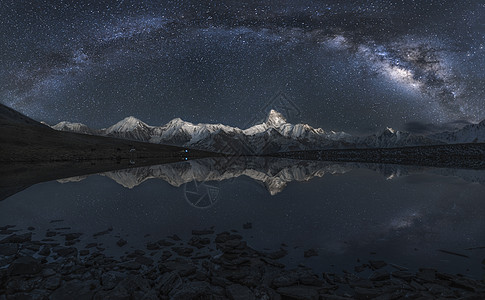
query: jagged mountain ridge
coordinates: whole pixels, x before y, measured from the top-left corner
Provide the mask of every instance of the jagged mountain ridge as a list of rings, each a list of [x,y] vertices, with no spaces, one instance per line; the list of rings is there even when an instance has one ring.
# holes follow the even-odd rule
[[[485,142],[485,120],[484,120],[477,124],[470,124],[465,126],[461,129],[456,131],[448,132],[436,133],[431,135],[430,137],[436,140],[442,141],[446,143],[470,143]]]
[[[53,126],[53,129],[122,138],[160,144],[166,144],[224,153],[265,154],[275,152],[322,149],[367,148],[385,148],[471,142],[485,142],[485,121],[479,124],[468,125],[462,129],[455,132],[450,132],[425,136],[421,135],[414,135],[407,132],[398,131],[388,128],[378,133],[366,136],[353,136],[344,132],[326,131],[320,128],[314,128],[307,124],[291,124],[277,111],[271,110],[263,123],[252,126],[246,129],[242,129],[221,124],[194,124],[178,118],[174,119],[162,126],[151,126],[132,116],[126,118],[110,127],[96,130],[79,123],[62,122]]]

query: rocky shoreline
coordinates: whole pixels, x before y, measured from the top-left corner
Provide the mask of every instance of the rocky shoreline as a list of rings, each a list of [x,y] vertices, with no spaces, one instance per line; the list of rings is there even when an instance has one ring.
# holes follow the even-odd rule
[[[403,267],[376,260],[359,263],[352,272],[316,274],[312,269],[301,265],[291,270],[277,260],[287,256],[287,246],[283,244],[278,251],[262,252],[251,248],[235,230],[227,232],[215,233],[213,229],[193,230],[191,238],[184,241],[176,235],[160,240],[147,243],[145,249],[130,250],[118,258],[108,256],[101,243],[96,242],[97,237],[112,234],[113,229],[109,228],[93,235],[93,242],[82,245],[80,239],[84,233],[66,232],[63,227],[45,232],[45,238],[34,241],[31,227],[26,231],[17,230],[15,226],[7,225],[0,228],[0,300],[7,299],[403,299],[485,299],[485,282],[460,275],[454,275],[423,267],[416,273]],[[115,246],[123,249],[128,243],[120,237]],[[315,250],[311,249],[304,252],[306,257],[318,255]]]

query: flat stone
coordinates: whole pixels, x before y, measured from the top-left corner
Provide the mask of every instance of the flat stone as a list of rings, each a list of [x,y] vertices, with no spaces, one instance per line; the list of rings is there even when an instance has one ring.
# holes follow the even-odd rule
[[[193,236],[195,237],[192,237],[188,243],[188,244],[197,248],[200,249],[204,247],[209,244],[210,244],[210,239],[208,238],[204,238],[197,236]]]
[[[374,269],[380,269],[388,265],[387,264],[387,263],[381,260],[370,260],[369,262],[370,266]]]
[[[354,291],[355,293],[358,298],[367,299],[372,299],[379,296],[383,293],[381,289],[372,288],[356,287],[355,286]]]
[[[381,270],[377,270],[377,271],[370,275],[369,279],[373,281],[381,281],[386,280],[390,278],[390,276],[389,272]]]
[[[82,233],[66,233],[68,234],[64,234],[65,240],[68,241],[76,240],[77,239],[83,235]]]
[[[125,276],[122,273],[113,271],[109,271],[104,273],[101,275],[101,284],[103,289],[106,290],[110,290],[117,286],[119,282],[121,282]]]
[[[65,247],[59,246],[52,249],[52,251],[56,253],[60,256],[64,257],[77,256],[78,252],[77,248],[73,247]]]
[[[276,292],[283,296],[289,297],[291,299],[312,300],[317,300],[319,299],[319,295],[318,291],[314,288],[303,286],[292,286],[288,287],[281,287],[276,290]]]
[[[141,264],[137,262],[133,261],[129,261],[121,264],[119,266],[129,270],[137,270],[141,268]]]
[[[165,271],[174,271],[178,273],[181,277],[186,277],[196,273],[197,268],[196,267],[192,262],[182,259],[176,259],[174,260],[170,260],[163,263],[159,265],[159,267],[160,271],[164,272]]]
[[[18,234],[13,234],[5,238],[0,241],[0,244],[15,243],[24,243],[32,240],[32,233],[30,232],[28,233],[17,235]]]
[[[127,241],[123,239],[119,239],[116,244],[120,247],[122,247],[126,245],[127,243]]]
[[[264,253],[264,257],[265,256],[271,259],[276,259],[274,260],[280,259],[284,257],[288,254],[288,251],[284,249],[280,249],[274,252]]]
[[[390,274],[394,277],[402,279],[409,281],[415,277],[416,276],[412,273],[407,271],[395,271]]]
[[[11,263],[8,269],[8,272],[10,276],[21,275],[26,275],[35,274],[39,273],[42,269],[42,267],[38,260],[32,257],[28,256],[26,256],[18,258]]]
[[[4,225],[6,226],[2,226],[1,225],[0,230],[8,230],[8,229],[16,227],[16,225]]]
[[[223,290],[218,287],[213,288],[210,284],[204,281],[197,281],[193,282],[188,282],[184,284],[175,290],[170,293],[170,299],[175,300],[198,299],[214,299],[214,295],[218,293],[224,294],[224,290]]]
[[[304,257],[307,258],[315,256],[318,256],[319,255],[317,250],[312,248],[313,249],[309,249],[305,251],[304,252]]]
[[[47,277],[52,276],[56,274],[57,274],[54,270],[50,268],[47,268],[43,270],[41,276],[43,277]]]
[[[175,235],[169,236],[167,237],[175,241],[181,241],[181,239],[178,235],[174,234]]]
[[[181,286],[183,282],[181,278],[177,272],[167,272],[169,273],[165,273],[162,277],[157,280],[159,282],[158,286],[159,290],[162,295],[168,295],[172,290],[176,289],[180,286]]]
[[[50,255],[51,251],[51,248],[49,246],[45,246],[37,253],[42,256],[46,256]]]
[[[248,287],[238,284],[232,284],[234,285],[227,286],[226,289],[226,293],[229,299],[234,300],[249,300],[256,299],[254,294]]]
[[[193,248],[183,247],[172,247],[171,249],[176,253],[181,256],[183,256],[187,257],[191,255],[194,250]]]
[[[114,230],[113,229],[112,227],[107,228],[109,229],[99,232],[98,232],[94,234],[93,233],[93,237],[97,237],[108,234],[109,233]]]
[[[435,269],[425,268],[420,268],[418,274],[417,272],[417,277],[421,279],[423,279],[427,281],[433,281],[436,279],[436,275],[437,271]]]
[[[18,248],[18,244],[14,243],[3,243],[5,244],[0,244],[0,255],[7,256],[15,255],[18,251],[19,247]]]
[[[43,284],[42,282],[42,287],[43,287],[50,290],[54,290],[60,286],[61,280],[60,276],[51,276],[44,280]]]
[[[159,250],[160,249],[160,245],[157,243],[147,243],[146,248],[146,249],[151,251],[155,250]]]
[[[62,286],[54,291],[49,298],[51,300],[63,300],[67,299],[86,300],[90,300],[93,298],[95,291],[91,289],[92,282],[87,281],[83,282],[78,280],[73,280],[68,282],[67,282]]]
[[[150,258],[144,256],[140,256],[136,258],[135,257],[135,262],[136,262],[142,265],[149,266],[153,264],[154,262],[154,260]]]

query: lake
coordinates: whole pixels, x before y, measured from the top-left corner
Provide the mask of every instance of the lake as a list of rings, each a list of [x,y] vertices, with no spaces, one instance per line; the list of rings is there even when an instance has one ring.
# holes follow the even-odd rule
[[[290,267],[305,265],[319,272],[328,271],[335,272],[354,271],[354,267],[369,260],[380,260],[414,270],[423,267],[434,268],[444,272],[463,274],[478,279],[483,279],[485,250],[485,171],[444,169],[404,166],[306,161],[260,158],[238,159],[234,161],[207,159],[108,172],[35,184],[0,202],[0,225],[14,224],[16,230],[33,226],[34,239],[44,239],[47,230],[62,232],[81,232],[79,248],[96,240],[102,249],[111,255],[118,256],[135,249],[144,249],[148,241],[162,239],[174,234],[189,240],[192,231],[212,228],[217,232],[236,230],[252,248],[261,251],[287,250],[288,254],[278,261]],[[108,229],[112,229],[110,233],[94,238],[93,234]],[[116,244],[120,237],[128,243],[122,247]]]

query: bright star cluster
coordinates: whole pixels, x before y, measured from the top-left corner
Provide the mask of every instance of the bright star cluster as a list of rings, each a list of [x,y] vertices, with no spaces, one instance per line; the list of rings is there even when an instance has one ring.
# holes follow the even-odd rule
[[[177,116],[193,122],[216,122],[242,126],[278,92],[284,92],[301,111],[298,119],[289,121],[309,123],[314,126],[359,133],[368,132],[387,126],[406,128],[406,124],[464,124],[485,119],[485,6],[479,1],[387,1],[379,0],[357,1],[277,1],[266,4],[260,1],[71,1],[27,1],[5,0],[0,7],[0,101],[34,118],[52,123],[62,120],[79,121],[94,127],[107,126],[131,114],[151,124],[162,124]]]

